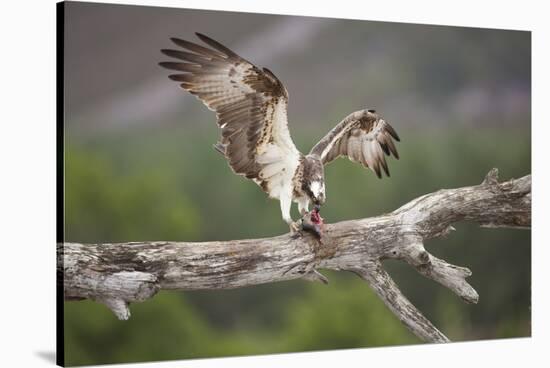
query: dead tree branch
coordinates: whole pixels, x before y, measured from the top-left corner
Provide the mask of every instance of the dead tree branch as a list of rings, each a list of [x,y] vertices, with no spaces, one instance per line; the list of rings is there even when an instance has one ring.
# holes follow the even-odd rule
[[[450,340],[436,328],[406,299],[390,276],[382,267],[381,261],[385,259],[399,259],[414,267],[418,272],[450,289],[467,303],[478,302],[478,293],[465,280],[471,273],[469,269],[453,265],[430,254],[423,246],[425,240],[445,235],[454,229],[451,224],[461,221],[474,221],[485,227],[508,227],[529,229],[531,221],[531,175],[499,183],[497,169],[492,169],[480,185],[453,189],[444,189],[415,199],[391,213],[375,217],[327,224],[321,242],[308,234],[295,238],[288,234],[270,238],[196,243],[190,242],[141,242],[110,244],[89,244],[67,243],[58,245],[58,272],[63,283],[65,300],[91,299],[106,304],[120,320],[130,318],[129,303],[143,301],[154,296],[161,289],[184,290],[209,289],[227,289],[300,278],[322,281],[324,277],[314,270],[321,268],[352,271],[366,281],[387,306],[415,335],[428,342],[446,342]]]

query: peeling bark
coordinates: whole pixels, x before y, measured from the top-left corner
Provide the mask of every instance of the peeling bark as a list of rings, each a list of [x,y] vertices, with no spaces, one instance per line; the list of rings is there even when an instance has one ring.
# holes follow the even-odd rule
[[[186,290],[209,289],[227,289],[301,278],[325,283],[329,280],[315,270],[320,268],[351,271],[357,274],[368,283],[394,314],[417,336],[427,342],[445,342],[450,341],[406,299],[379,261],[390,258],[405,261],[423,275],[450,289],[467,303],[478,303],[478,293],[465,280],[471,273],[469,269],[453,265],[430,254],[423,246],[425,240],[445,235],[454,229],[451,224],[461,221],[474,221],[485,227],[507,227],[529,229],[531,221],[531,175],[499,183],[497,169],[492,169],[480,185],[453,189],[444,189],[415,199],[391,213],[375,217],[327,224],[321,242],[307,232],[296,238],[288,234],[264,239],[205,242],[147,242],[88,244],[70,243],[58,244],[58,280],[63,282],[65,301],[91,299],[102,303],[109,307],[119,319],[129,319],[129,303],[147,300],[152,297],[161,289]]]

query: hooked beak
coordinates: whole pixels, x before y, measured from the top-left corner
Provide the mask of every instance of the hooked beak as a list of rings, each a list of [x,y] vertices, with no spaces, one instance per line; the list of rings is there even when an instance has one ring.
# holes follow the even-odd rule
[[[321,207],[320,204],[315,204],[314,207],[315,212],[319,212]]]

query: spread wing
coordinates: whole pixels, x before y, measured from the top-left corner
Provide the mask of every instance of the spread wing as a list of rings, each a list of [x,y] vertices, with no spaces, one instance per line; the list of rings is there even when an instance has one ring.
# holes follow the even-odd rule
[[[311,150],[310,154],[316,155],[321,158],[322,162],[326,164],[341,156],[346,156],[352,161],[361,163],[365,167],[369,168],[374,171],[380,179],[382,175],[381,170],[385,172],[388,177],[390,176],[385,156],[392,154],[396,159],[400,159],[393,140],[400,141],[399,137],[390,124],[383,119],[373,110],[363,110],[351,114],[341,122],[334,128]]]
[[[209,48],[187,41],[175,38],[171,39],[176,45],[186,50],[161,50],[166,55],[178,61],[160,62],[161,66],[179,72],[168,77],[173,80],[179,82],[181,87],[196,96],[211,110],[216,112],[218,125],[221,129],[221,139],[214,147],[225,156],[234,172],[254,180],[258,184],[268,193],[283,173],[293,173],[299,162],[300,155],[290,136],[287,125],[287,111],[288,95],[285,88],[272,72],[265,68],[260,69],[224,46],[208,37],[198,33],[197,35]]]

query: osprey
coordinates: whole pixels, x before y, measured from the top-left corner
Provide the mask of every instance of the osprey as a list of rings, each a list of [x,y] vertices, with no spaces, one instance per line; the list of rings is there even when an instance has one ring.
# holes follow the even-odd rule
[[[344,156],[369,168],[381,179],[383,173],[390,176],[385,155],[399,158],[393,139],[399,141],[398,133],[375,110],[369,109],[357,111],[349,115],[337,125],[304,156],[296,148],[289,132],[287,120],[288,93],[279,79],[268,68],[259,68],[216,41],[200,33],[195,34],[210,48],[177,38],[170,39],[183,50],[162,49],[162,53],[179,61],[161,62],[162,67],[180,72],[168,77],[179,83],[181,87],[197,97],[211,110],[216,112],[218,124],[221,130],[221,138],[214,146],[226,159],[234,172],[254,181],[272,198],[279,200],[283,218],[293,232],[300,230],[299,222],[292,221],[290,213],[292,202],[297,203],[299,211],[302,216],[309,212],[309,205],[313,203],[314,209],[311,213],[311,220],[315,223],[323,222],[319,215],[320,206],[326,201],[324,175],[324,166],[340,156]]]

